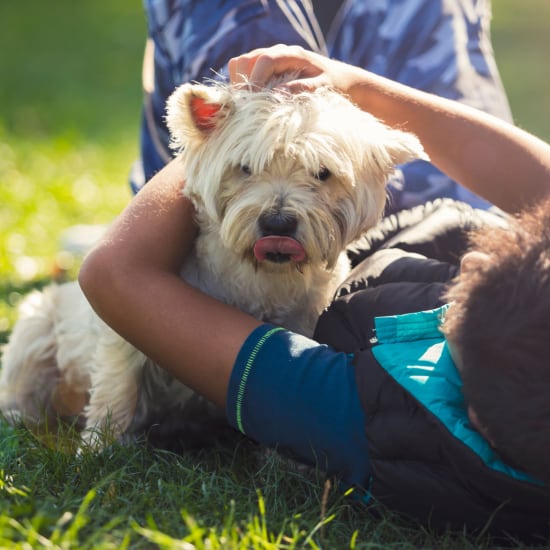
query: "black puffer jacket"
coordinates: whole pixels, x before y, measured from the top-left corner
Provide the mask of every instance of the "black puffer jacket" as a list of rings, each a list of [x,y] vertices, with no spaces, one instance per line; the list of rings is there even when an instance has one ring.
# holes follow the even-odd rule
[[[373,327],[374,317],[407,313],[436,308],[444,303],[444,292],[448,283],[458,273],[458,260],[465,250],[468,230],[483,224],[505,224],[501,216],[475,210],[464,204],[443,200],[386,219],[368,234],[358,248],[350,254],[357,266],[339,290],[338,296],[319,320],[315,338],[340,350],[355,353],[356,377],[362,404],[367,417],[366,431],[373,474],[371,493],[375,499],[413,519],[435,528],[451,527],[478,533],[486,528],[495,535],[509,534],[529,541],[550,542],[550,488],[518,480],[487,467],[473,451],[450,433],[436,416],[426,409],[379,365],[370,350],[375,335]]]

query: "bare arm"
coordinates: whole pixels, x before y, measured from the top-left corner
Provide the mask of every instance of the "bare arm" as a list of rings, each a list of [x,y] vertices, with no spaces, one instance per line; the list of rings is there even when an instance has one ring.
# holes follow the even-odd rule
[[[196,290],[180,279],[179,270],[192,245],[196,230],[194,225],[192,205],[181,194],[182,181],[178,164],[175,160],[156,175],[134,199],[116,221],[107,236],[85,259],[79,277],[81,287],[95,310],[111,327],[177,378],[221,407],[225,404],[227,385],[232,368],[242,343],[259,322],[235,309],[225,305]]]
[[[228,381],[237,355],[245,339],[261,322],[194,289],[179,278],[179,269],[192,245],[195,232],[192,206],[181,194],[182,179],[177,162],[173,162],[154,177],[134,199],[114,224],[105,240],[87,256],[78,279],[84,292],[97,313],[115,330],[180,380],[217,404],[224,406]],[[513,211],[548,194],[550,186],[550,147],[529,135],[472,109],[416,91],[358,69],[292,47],[272,50],[268,55],[253,53],[233,60],[229,68],[235,81],[241,72],[259,83],[274,73],[301,68],[304,78],[289,86],[295,89],[335,83],[361,106],[391,124],[402,126],[418,134],[435,162],[451,176],[503,208]]]
[[[465,105],[414,89],[363,70],[319,55],[296,46],[277,46],[270,48],[257,50],[229,61],[229,69],[232,82],[238,82],[247,77],[253,84],[262,85],[272,76],[290,71],[300,71],[301,77],[287,85],[290,91],[315,88],[321,85],[332,86],[349,95],[356,104],[391,125],[400,127],[416,134],[422,142],[433,163],[453,179],[506,211],[515,212],[547,196],[550,192],[550,146],[537,138],[497,118]]]

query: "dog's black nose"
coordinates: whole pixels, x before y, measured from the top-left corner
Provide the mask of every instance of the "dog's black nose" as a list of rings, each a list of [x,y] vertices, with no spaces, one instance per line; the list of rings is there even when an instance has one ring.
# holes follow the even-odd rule
[[[286,215],[278,212],[276,213],[265,213],[260,216],[259,221],[259,228],[264,236],[276,235],[283,236],[291,236],[295,235],[298,223],[297,217],[290,215]]]

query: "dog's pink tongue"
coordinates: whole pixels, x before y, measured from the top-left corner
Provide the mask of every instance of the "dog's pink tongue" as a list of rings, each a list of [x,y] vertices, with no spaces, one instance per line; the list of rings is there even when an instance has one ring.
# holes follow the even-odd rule
[[[291,261],[300,262],[305,261],[306,255],[303,246],[293,238],[284,236],[268,236],[259,239],[254,246],[254,255],[258,261],[262,261],[269,259],[277,261],[282,261],[277,259],[287,255]]]

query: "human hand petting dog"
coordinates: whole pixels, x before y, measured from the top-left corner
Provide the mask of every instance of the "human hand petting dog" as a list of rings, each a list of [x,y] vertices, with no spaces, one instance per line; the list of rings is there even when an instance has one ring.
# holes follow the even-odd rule
[[[508,212],[517,212],[550,196],[550,146],[534,136],[502,120],[466,105],[415,89],[356,67],[323,56],[296,46],[277,45],[269,48],[258,49],[234,58],[228,63],[231,82],[237,84],[246,81],[261,88],[271,77],[290,72],[300,73],[300,77],[285,84],[286,89],[293,93],[325,86],[333,87],[350,98],[355,104],[391,126],[396,126],[417,135],[433,163],[454,180]]]
[[[270,81],[286,73],[297,73],[299,77],[284,84],[284,88],[290,92],[312,91],[320,87],[326,86],[339,90],[342,94],[347,94],[352,85],[360,76],[360,69],[348,64],[334,60],[304,49],[299,46],[276,45],[272,47],[258,49],[231,59],[228,64],[229,75],[231,83],[238,84],[245,82],[261,89]]]

